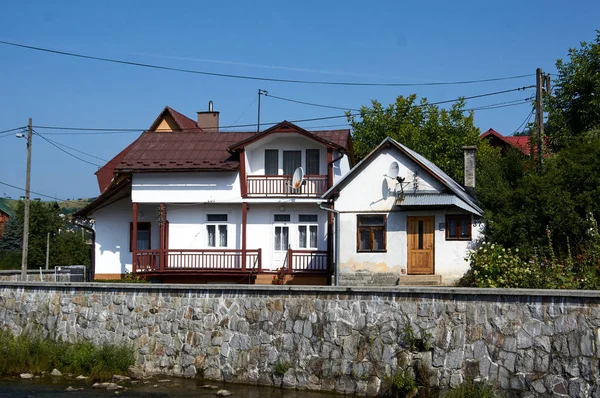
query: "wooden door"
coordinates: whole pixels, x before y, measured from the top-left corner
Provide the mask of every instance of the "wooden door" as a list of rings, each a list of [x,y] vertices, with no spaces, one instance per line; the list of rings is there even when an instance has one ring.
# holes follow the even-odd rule
[[[415,274],[430,275],[434,274],[434,216],[416,216],[414,217],[407,217],[408,265],[408,274]]]

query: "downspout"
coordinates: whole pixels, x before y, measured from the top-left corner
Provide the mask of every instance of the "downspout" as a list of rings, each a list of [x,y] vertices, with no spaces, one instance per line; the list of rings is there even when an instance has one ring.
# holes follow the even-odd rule
[[[334,217],[334,238],[335,242],[334,247],[334,262],[333,260],[334,268],[334,286],[339,286],[339,252],[340,248],[339,229],[339,211],[332,209],[324,207],[322,203],[320,203],[319,206],[320,209],[330,213],[333,213]]]
[[[70,220],[71,224],[78,226],[83,229],[90,232],[92,234],[91,257],[91,267],[90,265],[91,273],[90,271],[91,277],[89,281],[89,282],[93,281],[95,277],[95,248],[96,234],[94,229],[85,225],[79,223],[73,218]]]

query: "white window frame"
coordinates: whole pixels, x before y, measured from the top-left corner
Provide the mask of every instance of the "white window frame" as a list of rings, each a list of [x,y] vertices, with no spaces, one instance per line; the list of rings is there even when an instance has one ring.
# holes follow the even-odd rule
[[[298,221],[296,230],[297,234],[297,239],[296,243],[299,250],[317,250],[319,243],[319,219],[318,214],[298,214]],[[316,239],[315,246],[310,246],[310,228],[315,226],[316,230]],[[303,248],[300,241],[301,235],[300,230],[301,226],[306,228],[305,241],[305,245]],[[300,221],[301,216],[316,216],[316,221]]]
[[[289,246],[292,241],[293,237],[291,236],[292,232],[292,228],[290,228],[291,222],[291,213],[275,213],[273,216],[273,246],[274,250],[279,252],[283,251],[288,250]],[[283,228],[287,228],[287,244],[285,248],[277,248],[275,244],[276,232],[276,228],[282,228],[281,232],[283,233]],[[288,216],[288,221],[275,220],[276,216]],[[280,246],[282,246],[281,243],[280,241]]]
[[[206,216],[206,246],[209,248],[229,248],[229,215],[226,213],[207,213]],[[226,239],[225,245],[221,245],[220,235],[220,231],[221,227],[225,227]],[[215,240],[214,245],[210,246],[210,236],[209,227],[214,226]],[[225,216],[226,220],[224,221],[209,221],[210,216]]]

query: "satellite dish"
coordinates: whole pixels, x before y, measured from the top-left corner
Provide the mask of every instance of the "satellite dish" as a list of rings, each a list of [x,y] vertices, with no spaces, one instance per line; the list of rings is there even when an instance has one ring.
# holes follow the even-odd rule
[[[399,166],[397,162],[395,161],[390,164],[390,165],[386,176],[390,178],[395,178],[398,176],[399,172]]]
[[[386,178],[384,178],[382,182],[382,188],[381,186],[382,192],[382,196],[383,200],[387,200],[389,195],[389,186]]]
[[[301,186],[304,180],[304,170],[301,168],[303,167],[299,167],[294,171],[292,179],[292,188],[297,189]]]

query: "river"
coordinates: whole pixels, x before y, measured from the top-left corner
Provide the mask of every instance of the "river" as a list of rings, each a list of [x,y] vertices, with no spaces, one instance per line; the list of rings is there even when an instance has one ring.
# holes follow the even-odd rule
[[[72,380],[44,378],[44,379],[23,380],[16,378],[0,378],[0,398],[47,398],[68,397],[73,398],[106,397],[167,398],[216,397],[216,390],[202,388],[202,386],[209,383],[232,392],[231,398],[314,398],[335,397],[335,394],[281,389],[276,388],[242,385],[226,384],[190,379],[166,378],[151,380],[146,382],[133,385],[126,382],[121,384],[128,388],[117,392],[90,388],[92,383],[83,382]],[[70,386],[84,389],[77,391],[65,391]],[[161,381],[169,379],[169,382]]]

